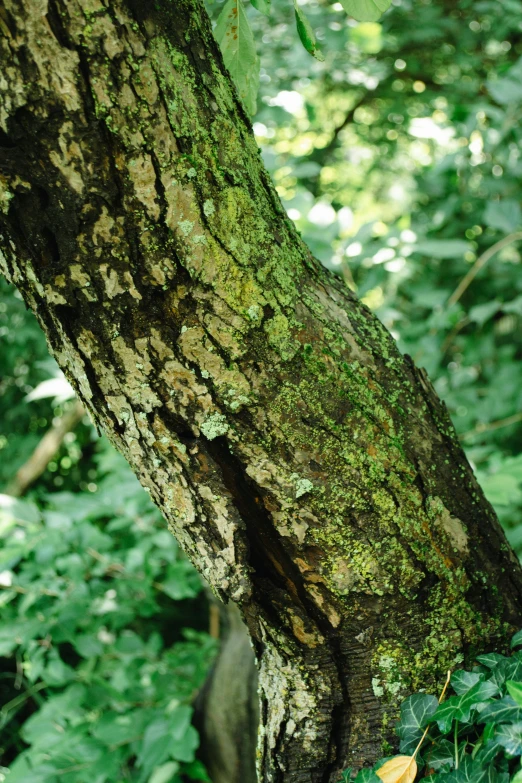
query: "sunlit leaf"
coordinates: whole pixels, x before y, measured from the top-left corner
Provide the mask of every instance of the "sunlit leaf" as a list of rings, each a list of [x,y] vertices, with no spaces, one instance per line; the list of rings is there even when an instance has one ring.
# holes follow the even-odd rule
[[[297,30],[301,41],[306,50],[319,61],[324,61],[324,56],[318,47],[315,35],[308,19],[304,13],[297,4],[297,0],[294,0],[294,6]]]
[[[522,683],[519,682],[507,681],[506,684],[507,689],[510,695],[517,705],[522,706]]]
[[[413,783],[417,773],[417,764],[415,760],[412,756],[397,756],[388,761],[375,772],[383,783]]]
[[[358,21],[363,22],[370,22],[377,21],[382,15],[391,5],[391,0],[341,0],[344,10],[351,16]]]
[[[507,234],[522,229],[522,211],[519,203],[513,199],[505,199],[501,201],[489,201],[484,212],[484,222],[489,226],[497,229]]]
[[[251,0],[252,5],[260,12],[266,16],[270,15],[271,0]]]
[[[239,94],[248,112],[252,115],[256,113],[256,102],[259,83],[259,59],[256,52],[255,41],[244,8],[242,0],[227,0],[219,16],[214,33],[222,52],[224,62],[230,73],[236,85]]]
[[[473,247],[468,242],[457,239],[453,240],[437,239],[431,239],[418,242],[414,247],[415,251],[425,256],[437,259],[459,258],[464,256]]]

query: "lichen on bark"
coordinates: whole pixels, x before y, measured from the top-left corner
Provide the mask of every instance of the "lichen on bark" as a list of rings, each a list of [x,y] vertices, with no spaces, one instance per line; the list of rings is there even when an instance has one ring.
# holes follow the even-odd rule
[[[260,780],[275,783],[333,783],[342,767],[372,762],[389,740],[399,700],[414,688],[435,688],[448,668],[484,649],[503,645],[521,616],[522,574],[457,442],[451,422],[423,372],[400,354],[387,331],[341,282],[314,260],[286,215],[263,167],[246,117],[213,40],[209,22],[199,0],[150,3],[125,0],[3,0],[0,48],[0,124],[3,142],[0,223],[0,266],[37,314],[55,355],[97,424],[127,458],[185,550],[220,598],[237,602],[249,628],[260,666],[261,724],[259,751]]]

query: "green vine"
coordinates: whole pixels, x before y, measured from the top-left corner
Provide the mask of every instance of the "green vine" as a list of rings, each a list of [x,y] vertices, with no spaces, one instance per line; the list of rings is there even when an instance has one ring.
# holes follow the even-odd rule
[[[420,779],[427,783],[522,783],[522,648],[522,630],[513,637],[511,647],[515,650],[509,658],[496,652],[480,655],[471,671],[457,670],[450,675],[449,687],[453,694],[444,700],[424,693],[413,694],[402,703],[400,717],[396,727],[401,756],[380,759],[372,769],[363,769],[354,777],[351,769],[344,771],[341,783],[411,783]]]

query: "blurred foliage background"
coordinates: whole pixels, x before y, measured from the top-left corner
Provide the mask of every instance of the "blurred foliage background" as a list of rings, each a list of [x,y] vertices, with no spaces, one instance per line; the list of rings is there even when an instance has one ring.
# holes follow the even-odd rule
[[[400,347],[425,368],[448,407],[466,452],[518,555],[522,554],[522,219],[520,182],[522,177],[522,1],[513,0],[398,0],[378,23],[354,23],[336,2],[301,0],[326,60],[318,63],[298,42],[291,2],[274,0],[269,19],[247,7],[261,58],[261,86],[254,131],[286,209],[316,256],[351,286],[392,332]],[[43,474],[22,497],[0,496],[0,779],[15,783],[178,783],[209,778],[197,758],[198,735],[191,723],[193,703],[217,647],[209,633],[209,607],[200,581],[125,463],[85,418],[65,436]],[[36,323],[14,289],[0,283],[0,487],[5,493],[48,429],[58,424],[74,404]],[[216,19],[223,3],[211,0],[208,11]]]

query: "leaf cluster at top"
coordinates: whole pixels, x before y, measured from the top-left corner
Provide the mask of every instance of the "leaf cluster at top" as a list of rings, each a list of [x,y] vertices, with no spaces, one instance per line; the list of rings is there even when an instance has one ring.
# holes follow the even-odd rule
[[[242,0],[227,0],[218,17],[214,33],[222,52],[224,61],[234,81],[245,106],[250,115],[254,115],[256,111],[260,64],[256,49],[256,44]],[[363,22],[376,21],[391,6],[391,0],[341,0],[344,10],[357,21]],[[318,45],[312,25],[297,0],[293,0],[296,27],[300,39],[305,49],[314,57],[321,61],[325,58]],[[271,0],[251,0],[252,6],[265,16],[270,16]]]

